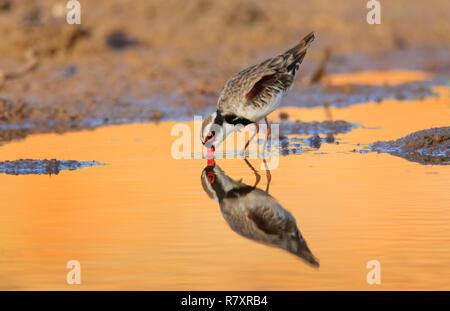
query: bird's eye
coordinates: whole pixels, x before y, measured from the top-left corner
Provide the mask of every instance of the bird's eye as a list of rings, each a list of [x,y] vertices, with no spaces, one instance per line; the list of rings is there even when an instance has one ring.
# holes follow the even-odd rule
[[[207,143],[208,142],[211,141],[214,137],[215,133],[213,130],[212,132],[210,132],[206,138]]]
[[[211,184],[214,183],[215,177],[214,173],[210,171],[211,172],[208,172],[207,176],[209,181]]]

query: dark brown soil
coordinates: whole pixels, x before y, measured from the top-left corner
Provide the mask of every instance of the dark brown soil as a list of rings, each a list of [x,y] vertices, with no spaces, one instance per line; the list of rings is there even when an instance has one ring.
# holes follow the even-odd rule
[[[379,152],[386,152],[406,159],[410,161],[417,162],[424,164],[450,164],[450,127],[444,127],[440,128],[434,128],[415,132],[407,136],[394,141],[376,142],[371,145],[372,150]]]

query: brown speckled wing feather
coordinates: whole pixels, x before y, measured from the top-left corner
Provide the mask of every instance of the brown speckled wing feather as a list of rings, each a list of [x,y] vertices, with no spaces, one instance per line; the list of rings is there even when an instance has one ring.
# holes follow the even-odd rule
[[[229,103],[231,99],[236,99],[243,100],[246,94],[250,92],[255,84],[263,78],[263,77],[272,75],[277,73],[284,57],[278,56],[267,60],[259,64],[255,65],[243,70],[236,74],[229,80],[227,82],[220,95],[218,103],[218,109],[223,112],[227,112]],[[234,112],[231,109],[230,112]]]
[[[276,74],[268,76],[265,76],[258,81],[248,93],[244,97],[249,105],[260,107],[267,105],[272,98],[272,96],[276,95],[281,92],[286,92],[291,86],[294,80],[294,75],[287,73],[283,74]]]
[[[314,34],[310,33],[298,44],[284,53],[243,70],[236,74],[227,82],[220,95],[217,108],[224,113],[228,112],[233,113],[233,107],[229,103],[247,101],[250,105],[260,106],[269,100],[273,93],[277,93],[281,91],[287,91],[292,84],[298,67],[306,53],[307,48],[314,39]]]

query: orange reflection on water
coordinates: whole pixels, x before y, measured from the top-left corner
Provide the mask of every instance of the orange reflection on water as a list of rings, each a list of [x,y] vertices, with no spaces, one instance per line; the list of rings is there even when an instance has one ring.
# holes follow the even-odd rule
[[[75,133],[35,135],[1,147],[0,160],[57,158],[83,161],[95,160],[109,165],[62,172],[55,176],[20,176],[0,175],[0,289],[75,290],[107,289],[146,290],[182,290],[221,289],[225,290],[402,289],[450,289],[448,280],[450,257],[450,178],[448,166],[425,166],[386,154],[350,152],[374,141],[395,139],[420,129],[448,125],[449,104],[447,97],[407,102],[386,101],[378,104],[367,104],[332,110],[334,118],[359,123],[364,126],[338,136],[342,144],[324,144],[319,151],[326,153],[305,152],[300,155],[281,157],[278,168],[272,171],[271,195],[296,217],[298,226],[321,265],[319,269],[314,269],[285,251],[263,245],[239,236],[230,229],[220,213],[218,205],[205,194],[199,182],[206,160],[172,160],[170,148],[175,138],[169,135],[174,122],[113,126]],[[221,168],[233,178],[252,185],[255,177],[242,160],[219,160]],[[81,261],[82,285],[66,285],[66,262],[72,259]],[[299,118],[304,121],[323,120],[325,115],[322,109],[283,109],[294,119]],[[381,263],[381,285],[368,285],[366,281],[366,263],[373,258]],[[260,159],[251,160],[258,168]],[[265,188],[264,173],[260,188]]]

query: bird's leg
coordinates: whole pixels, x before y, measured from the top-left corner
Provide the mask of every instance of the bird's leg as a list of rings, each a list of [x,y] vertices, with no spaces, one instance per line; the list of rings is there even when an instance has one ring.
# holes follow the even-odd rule
[[[254,184],[253,188],[257,188],[256,187],[258,184],[261,178],[259,174],[245,157],[244,160],[249,167],[254,173],[256,178],[255,184]]]
[[[270,140],[271,136],[271,130],[268,119],[266,118],[268,117],[265,117],[266,129],[266,138],[263,148],[263,159],[265,156],[265,151],[267,143]]]
[[[266,193],[268,193],[270,184],[271,182],[271,176],[270,169],[269,169],[266,161],[264,157],[263,160],[263,161],[266,168],[266,176],[267,180]]]
[[[327,120],[333,120],[333,116],[331,111],[331,107],[330,109],[328,101],[325,101],[323,105],[325,112]]]
[[[244,149],[242,150],[241,155],[244,155],[250,143],[253,138],[259,134],[259,127],[258,123],[255,122],[256,131],[250,138],[245,145]]]
[[[265,118],[265,122],[267,127],[266,132],[266,141],[269,141],[271,137],[271,130],[268,119],[267,118],[266,116]]]

